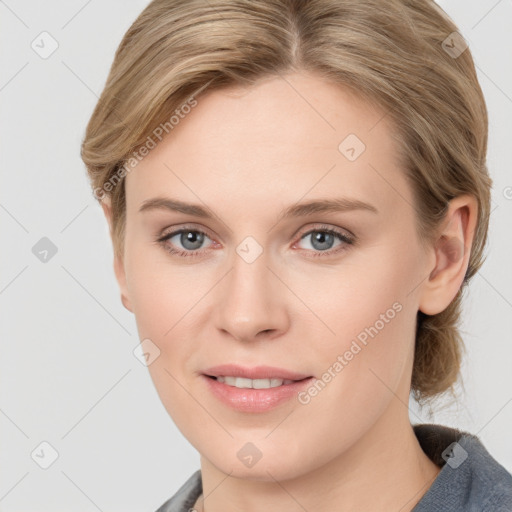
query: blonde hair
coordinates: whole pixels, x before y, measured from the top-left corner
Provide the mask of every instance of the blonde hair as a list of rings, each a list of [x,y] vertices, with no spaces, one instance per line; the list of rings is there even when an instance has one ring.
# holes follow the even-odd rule
[[[422,242],[432,242],[451,198],[470,193],[478,202],[478,217],[467,271],[463,284],[452,302],[443,312],[431,316],[418,312],[411,390],[419,403],[454,387],[459,374],[463,345],[458,326],[463,288],[483,263],[489,218],[491,181],[486,166],[488,120],[486,107],[469,48],[458,55],[448,52],[446,48],[460,47],[456,24],[431,0],[199,0],[153,0],[141,13],[126,33],[117,50],[104,89],[88,124],[81,151],[97,200],[108,196],[112,203],[114,248],[116,256],[123,257],[126,204],[123,178],[158,133],[170,132],[183,113],[192,108],[199,93],[232,85],[252,86],[262,78],[304,70],[350,89],[366,100],[380,106],[394,123],[398,150],[405,174],[413,190],[418,233]]]

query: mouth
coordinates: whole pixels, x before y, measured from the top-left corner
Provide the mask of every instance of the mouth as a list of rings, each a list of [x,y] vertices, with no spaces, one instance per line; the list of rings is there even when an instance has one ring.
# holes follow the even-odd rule
[[[243,388],[264,389],[286,385],[312,377],[304,373],[300,373],[282,368],[261,365],[253,367],[246,367],[234,364],[223,364],[206,369],[203,373],[208,377],[216,379],[220,382],[234,387]]]
[[[208,369],[202,374],[206,387],[214,397],[230,407],[241,412],[262,413],[270,410],[290,400],[315,380],[313,376],[275,367],[261,366],[249,368],[231,364],[213,367]]]

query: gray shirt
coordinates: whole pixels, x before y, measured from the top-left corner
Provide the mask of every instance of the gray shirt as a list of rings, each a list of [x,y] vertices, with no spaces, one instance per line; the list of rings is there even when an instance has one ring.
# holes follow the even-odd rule
[[[512,475],[492,457],[477,437],[469,433],[436,424],[413,425],[414,431],[423,450],[432,461],[442,468],[440,472],[428,490],[414,508],[412,512],[459,512],[512,512]],[[202,492],[201,472],[197,469],[182,486],[175,495],[161,505],[156,512],[189,512]]]

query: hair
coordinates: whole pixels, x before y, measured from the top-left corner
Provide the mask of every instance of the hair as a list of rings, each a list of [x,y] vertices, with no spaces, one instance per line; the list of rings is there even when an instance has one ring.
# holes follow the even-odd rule
[[[308,72],[353,91],[365,101],[381,107],[392,123],[401,165],[413,193],[416,226],[421,243],[432,243],[452,199],[465,193],[475,197],[478,203],[477,222],[471,249],[467,271],[455,298],[445,310],[435,315],[427,315],[418,310],[411,389],[415,399],[421,403],[453,388],[459,377],[463,342],[459,330],[461,299],[464,288],[483,263],[489,219],[491,181],[486,166],[488,119],[486,106],[469,49],[457,55],[449,54],[442,42],[458,36],[455,23],[432,0],[207,0],[154,0],[144,9],[125,34],[117,50],[104,88],[87,126],[81,152],[97,200],[110,199],[112,210],[112,236],[116,256],[123,258],[126,209],[124,177],[163,132],[169,133],[200,93],[230,86],[252,87],[261,79],[280,76],[289,72]]]

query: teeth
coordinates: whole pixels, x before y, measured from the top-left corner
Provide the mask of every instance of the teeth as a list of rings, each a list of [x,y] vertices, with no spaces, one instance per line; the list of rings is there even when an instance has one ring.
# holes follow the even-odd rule
[[[280,386],[289,384],[294,382],[293,380],[285,379],[274,378],[270,379],[251,379],[239,377],[227,376],[216,376],[217,381],[232,386],[240,388],[266,389]]]

